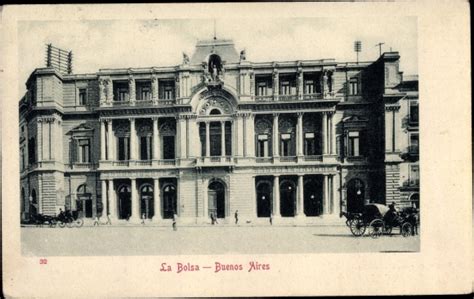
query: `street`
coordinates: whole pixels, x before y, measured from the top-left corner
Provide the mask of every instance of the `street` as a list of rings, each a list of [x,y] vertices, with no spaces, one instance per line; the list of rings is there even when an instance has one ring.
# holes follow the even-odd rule
[[[177,231],[173,231],[171,227],[143,226],[108,226],[73,228],[21,227],[22,254],[26,256],[53,256],[152,255],[247,254],[321,253],[378,252],[418,252],[420,247],[420,236],[401,237],[396,229],[393,236],[384,236],[374,239],[368,236],[360,237],[354,237],[346,226],[230,226],[217,226],[195,226],[179,227]]]

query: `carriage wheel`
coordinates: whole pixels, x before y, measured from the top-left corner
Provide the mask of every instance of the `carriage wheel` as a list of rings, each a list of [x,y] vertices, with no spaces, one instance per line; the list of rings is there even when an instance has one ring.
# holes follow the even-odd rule
[[[384,222],[380,219],[375,219],[370,223],[368,228],[369,230],[368,232],[371,237],[373,238],[377,238],[383,234],[384,230]]]
[[[58,224],[60,228],[64,228],[65,227],[65,223],[63,221],[59,221],[59,224]]]
[[[362,220],[360,219],[353,219],[350,223],[350,229],[353,235],[356,236],[360,236],[364,234],[366,227]]]
[[[56,222],[55,221],[51,221],[49,224],[49,227],[53,228],[56,227]]]
[[[82,218],[78,218],[74,223],[78,228],[83,226],[84,222]]]
[[[407,222],[408,223],[404,223],[401,227],[401,233],[403,237],[408,237],[411,233],[412,229],[412,225],[411,224]]]
[[[385,225],[384,231],[385,233],[390,235],[392,232],[393,227],[390,225]]]
[[[72,228],[73,224],[73,222],[67,222],[66,225],[68,228]]]

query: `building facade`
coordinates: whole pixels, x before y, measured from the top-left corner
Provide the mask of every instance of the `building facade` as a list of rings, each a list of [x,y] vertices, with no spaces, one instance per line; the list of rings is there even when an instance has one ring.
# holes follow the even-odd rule
[[[61,209],[69,209],[86,218],[110,216],[112,220],[137,221],[144,217],[155,222],[166,221],[176,214],[182,222],[207,223],[211,214],[224,221],[232,221],[237,210],[241,221],[267,221],[271,214],[275,221],[316,221],[339,216],[342,211],[356,212],[367,202],[411,204],[412,199],[419,201],[418,150],[418,108],[417,80],[404,83],[399,67],[399,56],[397,52],[384,53],[376,62],[341,63],[331,59],[253,63],[246,59],[245,51],[237,53],[232,40],[199,41],[191,58],[184,54],[182,64],[170,67],[103,69],[93,74],[62,74],[52,66],[35,70],[26,82],[27,92],[20,102],[20,132],[21,216],[24,221],[36,213],[55,215]]]

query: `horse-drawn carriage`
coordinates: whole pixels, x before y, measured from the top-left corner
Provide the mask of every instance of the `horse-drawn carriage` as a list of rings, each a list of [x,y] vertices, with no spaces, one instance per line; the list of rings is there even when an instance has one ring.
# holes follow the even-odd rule
[[[405,237],[408,236],[414,232],[414,225],[411,220],[411,216],[407,213],[399,213],[382,204],[372,203],[364,206],[361,213],[342,213],[346,218],[346,224],[350,229],[351,233],[355,236],[362,236],[366,232],[372,237],[376,238],[384,234],[391,234],[394,228],[399,228],[400,234]]]
[[[40,227],[44,225],[48,225],[50,227],[54,227],[57,225],[63,229],[66,225],[69,229],[74,226],[78,227],[82,227],[84,222],[82,218],[74,217],[69,211],[59,213],[57,216],[51,216],[47,215],[39,214],[34,215],[30,221]]]

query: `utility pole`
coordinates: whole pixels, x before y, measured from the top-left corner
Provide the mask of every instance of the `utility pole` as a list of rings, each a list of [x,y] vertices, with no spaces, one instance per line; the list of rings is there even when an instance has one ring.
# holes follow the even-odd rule
[[[380,42],[374,46],[377,47],[378,45],[379,49],[379,56],[381,56],[382,51],[381,53],[382,45],[384,45],[384,43]]]

